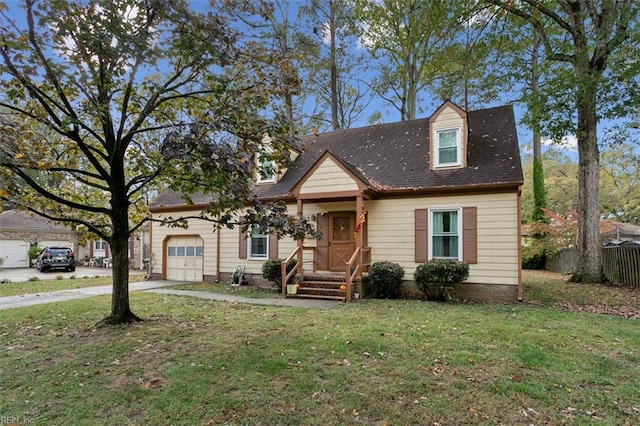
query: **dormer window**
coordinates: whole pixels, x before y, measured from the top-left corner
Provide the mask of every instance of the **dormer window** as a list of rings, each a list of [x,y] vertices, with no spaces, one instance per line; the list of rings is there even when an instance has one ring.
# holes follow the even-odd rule
[[[435,158],[434,167],[444,167],[459,166],[462,164],[461,157],[462,145],[460,128],[451,128],[453,129],[436,130],[436,135]]]
[[[258,166],[258,170],[257,183],[271,183],[275,182],[275,172],[276,168],[275,161],[264,156],[259,155],[257,159]]]
[[[467,167],[467,149],[468,143],[467,139],[468,135],[467,113],[459,107],[450,101],[445,101],[429,119],[430,133],[429,162],[429,166],[431,170]]]

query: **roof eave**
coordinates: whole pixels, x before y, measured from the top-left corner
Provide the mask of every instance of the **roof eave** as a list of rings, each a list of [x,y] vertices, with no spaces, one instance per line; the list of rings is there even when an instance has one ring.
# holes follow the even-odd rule
[[[381,197],[387,195],[394,196],[436,195],[454,195],[466,193],[474,193],[481,192],[486,193],[491,192],[495,193],[500,192],[518,192],[524,182],[510,182],[506,183],[472,184],[467,185],[432,187],[418,187],[396,188],[386,188],[378,190]]]

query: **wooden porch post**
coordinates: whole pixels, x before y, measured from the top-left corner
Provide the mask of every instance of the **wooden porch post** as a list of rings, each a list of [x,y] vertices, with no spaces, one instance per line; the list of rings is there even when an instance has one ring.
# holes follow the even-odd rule
[[[298,248],[297,259],[297,263],[299,275],[304,276],[303,261],[303,252],[304,238],[297,241]],[[303,213],[303,202],[301,199],[297,199],[297,213],[298,217],[302,217]]]
[[[356,237],[356,248],[360,249],[358,261],[360,265],[360,270],[358,274],[358,278],[362,278],[362,273],[364,241],[364,229],[360,229]],[[363,212],[364,206],[364,202],[362,194],[361,194],[356,197],[356,227],[360,222],[360,216]]]

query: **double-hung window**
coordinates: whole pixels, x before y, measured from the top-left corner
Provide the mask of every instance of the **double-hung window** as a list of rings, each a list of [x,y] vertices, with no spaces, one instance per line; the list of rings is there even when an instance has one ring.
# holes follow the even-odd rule
[[[461,128],[452,128],[454,129],[438,130],[436,132],[435,161],[434,167],[441,167],[458,166],[462,164],[461,159]]]
[[[248,258],[253,259],[268,259],[268,236],[258,225],[253,225],[250,232],[248,248]]]
[[[429,238],[430,242],[429,247],[430,251],[429,256],[430,259],[448,259],[461,260],[462,249],[461,245],[462,241],[461,231],[462,227],[462,211],[458,208],[451,209],[429,209],[430,218],[429,222],[430,226],[429,233]]]

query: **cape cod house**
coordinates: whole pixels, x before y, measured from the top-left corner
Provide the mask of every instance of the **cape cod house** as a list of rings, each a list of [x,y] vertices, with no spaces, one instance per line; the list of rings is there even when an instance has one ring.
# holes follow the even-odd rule
[[[243,235],[237,230],[221,229],[214,232],[210,222],[191,220],[188,229],[167,228],[154,223],[151,232],[152,277],[182,280],[228,280],[240,265],[249,283],[260,280],[262,264],[269,258],[297,258],[299,269],[294,272],[301,283],[297,296],[328,294],[350,300],[354,286],[374,261],[390,261],[400,264],[405,270],[405,280],[411,281],[416,267],[430,259],[449,258],[462,260],[471,264],[468,281],[456,286],[457,297],[514,300],[521,298],[520,243],[520,194],[523,181],[514,115],[511,105],[467,112],[448,100],[428,118],[336,131],[302,138],[306,149],[297,154],[292,166],[280,175],[261,177],[253,189],[261,200],[285,200],[291,212],[313,217],[322,237],[298,242],[263,234]],[[150,208],[155,219],[199,212],[206,203],[204,198],[189,206],[182,202],[179,194],[167,193],[160,196]],[[337,275],[341,285],[328,284]]]

